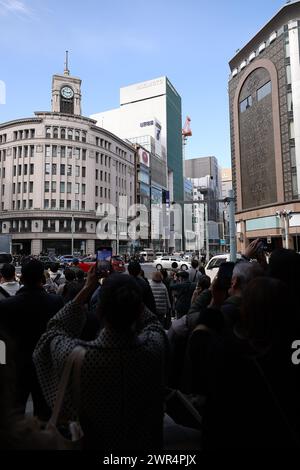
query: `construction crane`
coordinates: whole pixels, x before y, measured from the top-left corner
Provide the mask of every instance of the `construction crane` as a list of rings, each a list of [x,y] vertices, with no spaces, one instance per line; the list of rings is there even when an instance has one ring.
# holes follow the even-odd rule
[[[186,120],[184,126],[182,130],[182,136],[183,154],[183,174],[185,177],[185,148],[187,141],[188,137],[192,136],[192,132],[190,126],[191,119],[188,115],[186,118]]]
[[[186,119],[184,126],[182,130],[183,141],[184,140],[188,139],[186,138],[192,136],[192,132],[190,126],[190,124],[191,120],[189,116],[187,116]]]

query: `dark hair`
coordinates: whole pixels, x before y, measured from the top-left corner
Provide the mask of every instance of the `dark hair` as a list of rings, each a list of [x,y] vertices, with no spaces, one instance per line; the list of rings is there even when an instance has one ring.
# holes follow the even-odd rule
[[[84,280],[84,275],[85,275],[84,271],[80,269],[80,271],[79,269],[76,273],[76,276],[77,280],[81,281]]]
[[[210,285],[211,285],[211,281],[210,277],[206,275],[202,275],[198,280],[197,284],[197,288],[201,288],[203,290],[209,289]]]
[[[114,330],[124,330],[130,328],[133,323],[137,320],[141,312],[142,304],[142,293],[137,281],[130,276],[125,274],[115,274],[106,279],[101,288],[101,295],[99,305],[99,313]]]
[[[266,277],[258,277],[250,281],[245,288],[243,293],[242,308],[242,324],[249,339],[264,344],[273,344],[287,332],[289,328],[289,320],[288,316],[284,315],[286,308],[286,300],[288,295],[286,286],[279,280],[264,276]]]
[[[133,276],[137,277],[140,274],[141,270],[141,266],[139,262],[137,261],[131,261],[128,265],[128,273]]]
[[[32,259],[23,265],[21,271],[23,284],[26,285],[34,286],[41,283],[43,281],[44,275],[44,264],[38,260]]]
[[[60,265],[58,264],[60,263],[54,262],[50,264],[50,268],[51,272],[56,273],[59,269]]]
[[[15,268],[12,264],[6,263],[4,263],[0,271],[1,274],[3,278],[9,280],[15,277]]]
[[[74,258],[72,262],[73,264],[73,265],[77,266],[79,264],[79,260],[76,258]]]
[[[67,269],[65,269],[64,273],[66,281],[71,281],[75,280],[76,277],[75,272],[75,271],[69,268]]]
[[[177,277],[181,278],[182,279],[187,280],[189,277],[189,273],[186,271],[180,271],[177,273]]]
[[[289,297],[292,303],[298,294],[300,289],[300,255],[294,251],[289,249],[281,248],[273,251],[270,257],[269,261],[268,272],[271,277],[278,279],[285,283],[287,285],[289,293]]]
[[[167,280],[169,276],[168,277],[168,273],[167,269],[163,268],[160,272],[161,272],[163,279],[163,280]]]
[[[192,268],[196,269],[199,265],[199,261],[196,259],[192,259],[191,264]]]

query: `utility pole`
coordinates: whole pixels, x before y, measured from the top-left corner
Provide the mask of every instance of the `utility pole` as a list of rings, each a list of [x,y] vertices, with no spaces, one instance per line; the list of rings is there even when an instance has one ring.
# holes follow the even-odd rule
[[[205,231],[206,249],[206,261],[208,264],[209,258],[209,238],[208,221],[208,200],[206,200],[205,203]]]
[[[235,214],[235,202],[233,190],[229,190],[228,204],[229,214],[229,223],[230,245],[230,261],[235,262],[236,262],[236,235]]]
[[[74,215],[72,212],[71,227],[71,253],[73,257],[74,255]]]

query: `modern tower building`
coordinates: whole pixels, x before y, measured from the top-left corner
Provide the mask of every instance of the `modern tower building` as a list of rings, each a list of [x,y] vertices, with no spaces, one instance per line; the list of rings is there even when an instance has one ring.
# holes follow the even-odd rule
[[[253,238],[262,237],[269,243],[270,249],[276,246],[284,246],[297,249],[299,241],[300,221],[300,34],[300,1],[286,3],[274,17],[243,47],[237,53],[229,63],[231,71],[229,85],[232,167],[233,185],[236,197],[236,217],[238,237],[238,248],[243,249]]]
[[[98,125],[114,133],[123,139],[128,139],[133,142],[141,145],[151,153],[151,177],[152,201],[161,201],[165,198],[163,191],[169,191],[169,200],[183,200],[183,193],[184,189],[183,182],[182,137],[181,97],[166,76],[120,88],[120,108],[94,114],[90,117],[96,120]]]

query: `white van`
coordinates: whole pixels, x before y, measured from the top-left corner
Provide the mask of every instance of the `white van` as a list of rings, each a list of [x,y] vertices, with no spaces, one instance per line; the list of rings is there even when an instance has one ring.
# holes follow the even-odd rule
[[[151,261],[155,260],[154,259],[154,251],[152,250],[144,250],[146,251],[141,251],[139,254],[140,257],[143,257],[146,262]]]
[[[220,265],[224,262],[230,261],[230,253],[225,253],[227,254],[217,255],[211,258],[205,267],[205,274],[210,277],[210,278],[212,282],[218,272]],[[237,259],[241,259],[241,255],[237,253]]]

